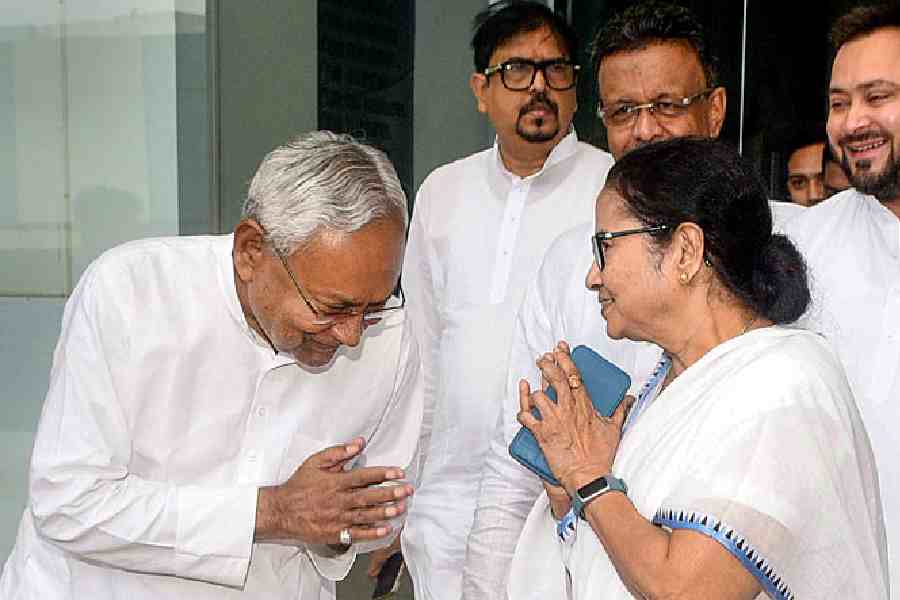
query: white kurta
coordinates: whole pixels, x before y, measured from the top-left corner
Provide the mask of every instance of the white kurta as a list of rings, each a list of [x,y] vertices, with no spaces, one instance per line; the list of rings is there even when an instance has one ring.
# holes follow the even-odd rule
[[[789,225],[788,231],[803,253],[809,267],[814,301],[802,324],[821,332],[831,341],[845,368],[871,440],[878,467],[891,561],[891,589],[900,589],[900,405],[900,220],[876,199],[849,189],[811,208]]]
[[[666,529],[690,529],[717,541],[757,579],[763,590],[758,597],[785,600],[797,598],[887,600],[887,558],[874,458],[848,384],[837,358],[822,337],[807,331],[776,326],[755,330],[719,344],[678,376],[625,430],[611,471],[628,484],[628,496],[641,516]],[[523,600],[566,597],[566,569],[571,574],[571,600],[632,598],[589,523],[579,520],[572,545],[560,541],[544,494],[529,515],[511,567],[508,597]]]
[[[435,170],[425,181],[417,194],[402,278],[411,318],[422,350],[426,387],[426,406],[433,408],[433,423],[421,486],[416,492],[403,536],[404,552],[419,600],[459,599],[467,535],[472,521],[484,452],[498,415],[505,382],[510,339],[515,316],[526,286],[532,282],[543,254],[553,239],[561,232],[588,217],[613,159],[606,153],[578,141],[573,131],[554,148],[541,171],[523,179],[510,174],[503,166],[497,146]]]
[[[500,414],[484,460],[483,476],[474,521],[469,538],[463,589],[465,600],[492,600],[504,595],[514,549],[529,511],[543,488],[539,479],[509,456],[508,445],[521,427],[516,419],[519,408],[517,385],[520,378],[527,377],[533,389],[540,385],[540,373],[534,363],[536,357],[552,348],[559,340],[565,340],[573,347],[579,344],[588,345],[632,376],[632,393],[639,389],[651,372],[659,356],[659,350],[655,345],[624,340],[611,340],[607,335],[596,292],[586,289],[585,277],[593,259],[590,243],[594,230],[593,221],[587,221],[559,236],[548,250],[535,281],[526,292],[514,329],[505,393]],[[773,228],[780,232],[792,218],[803,211],[803,206],[772,201]]]
[[[232,236],[154,239],[128,243],[104,254],[86,271],[67,304],[32,459],[29,502],[21,522],[17,542],[0,579],[0,596],[6,600],[183,599],[259,598],[293,600],[334,599],[334,582],[348,572],[358,548],[336,557],[324,547],[253,544],[258,487],[284,482],[309,455],[361,435],[370,441],[358,463],[415,467],[415,449],[422,416],[422,386],[415,347],[402,313],[369,329],[357,349],[340,349],[331,367],[314,372],[300,367],[289,357],[275,354],[247,325],[237,299],[231,255]]]

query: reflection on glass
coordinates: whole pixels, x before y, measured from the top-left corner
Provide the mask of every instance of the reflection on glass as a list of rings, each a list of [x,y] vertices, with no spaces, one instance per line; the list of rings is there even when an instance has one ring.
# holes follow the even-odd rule
[[[413,0],[385,0],[375,3],[350,3],[339,0],[318,0],[318,44],[319,76],[318,127],[356,136],[385,151],[393,163],[408,197],[412,197],[413,157],[413,70],[415,7]]]
[[[0,205],[0,268],[4,273],[0,295],[27,296],[67,296],[87,264],[107,248],[132,238],[179,233],[179,211],[180,161],[192,167],[192,177],[206,185],[206,153],[189,153],[190,146],[179,147],[179,125],[190,134],[190,123],[206,123],[205,40],[205,19],[203,1],[181,2],[177,11],[172,2],[133,0],[113,3],[60,2],[56,0],[6,2],[0,9],[0,164],[7,197]],[[190,113],[195,119],[179,119],[179,111]]]

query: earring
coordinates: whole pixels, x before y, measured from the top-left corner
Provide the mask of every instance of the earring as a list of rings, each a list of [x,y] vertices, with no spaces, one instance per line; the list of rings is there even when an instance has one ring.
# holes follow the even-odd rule
[[[679,277],[680,282],[684,285],[688,283],[689,276],[687,272],[682,272]]]

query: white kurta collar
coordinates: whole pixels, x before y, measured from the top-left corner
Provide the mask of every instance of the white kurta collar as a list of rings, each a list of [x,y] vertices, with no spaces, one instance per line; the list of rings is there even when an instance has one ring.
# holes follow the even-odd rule
[[[540,170],[526,177],[521,177],[509,171],[503,162],[499,144],[499,139],[496,135],[490,155],[489,166],[491,170],[505,178],[511,183],[519,181],[529,181],[538,177],[548,169],[554,165],[574,155],[577,150],[578,139],[574,127],[570,127],[569,132],[551,151]]]
[[[242,331],[253,344],[269,353],[273,352],[270,344],[251,327],[245,316],[237,293],[232,252],[233,252],[234,235],[223,236],[223,243],[216,246],[216,263],[221,294],[235,325]],[[297,362],[294,358],[279,351],[275,356],[279,363]]]

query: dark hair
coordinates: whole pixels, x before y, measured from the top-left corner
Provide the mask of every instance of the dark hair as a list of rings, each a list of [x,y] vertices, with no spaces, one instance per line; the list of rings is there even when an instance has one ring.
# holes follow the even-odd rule
[[[668,229],[653,235],[659,245],[671,242],[675,226],[685,222],[696,223],[704,231],[705,257],[726,288],[756,313],[777,323],[792,323],[805,312],[810,299],[806,267],[800,253],[786,236],[772,233],[772,216],[765,190],[750,164],[726,143],[705,138],[687,138],[673,139],[643,146],[628,153],[615,163],[606,182],[622,196],[629,211],[646,226],[669,225]]]
[[[641,50],[653,44],[663,42],[675,43],[682,42],[687,43],[696,53],[703,70],[707,87],[718,87],[718,60],[707,42],[704,28],[691,11],[686,8],[667,2],[650,0],[632,5],[603,24],[596,34],[592,44],[592,60],[593,72],[597,75],[601,62],[608,56],[622,52],[633,52]]]
[[[785,161],[789,160],[791,155],[796,151],[807,146],[822,143],[827,144],[826,130],[825,123],[817,121],[815,122],[802,122],[791,127],[785,131],[782,145],[785,158]]]
[[[471,44],[474,54],[474,64],[476,72],[483,72],[489,65],[490,59],[497,47],[518,35],[535,31],[543,27],[549,28],[561,41],[569,58],[577,61],[578,40],[574,29],[559,15],[544,4],[528,1],[508,0],[493,4],[476,15],[473,21],[473,38]]]
[[[845,44],[872,33],[878,29],[889,27],[900,27],[900,3],[892,2],[884,4],[857,7],[836,20],[831,29],[830,38],[835,51]]]

